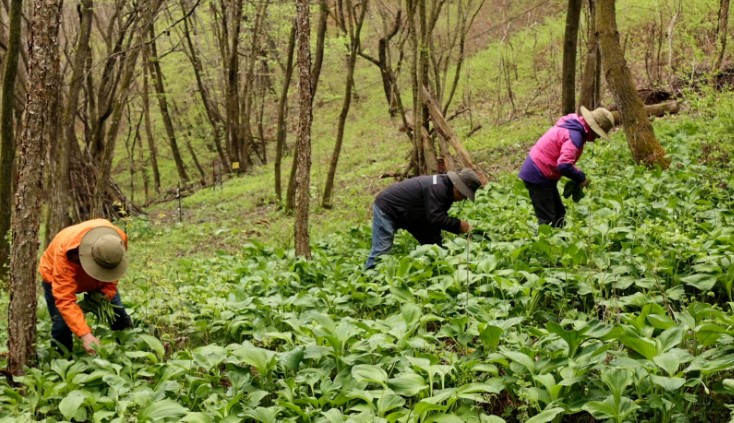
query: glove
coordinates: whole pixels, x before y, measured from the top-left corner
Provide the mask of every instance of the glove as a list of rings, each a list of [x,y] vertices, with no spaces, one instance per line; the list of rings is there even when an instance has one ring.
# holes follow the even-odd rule
[[[579,202],[585,195],[581,186],[576,181],[570,180],[565,184],[563,192],[563,197],[566,198],[572,197],[573,202]]]

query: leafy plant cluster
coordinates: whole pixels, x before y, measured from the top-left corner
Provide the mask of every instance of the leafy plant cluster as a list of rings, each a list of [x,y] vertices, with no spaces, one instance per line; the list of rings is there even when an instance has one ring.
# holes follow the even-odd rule
[[[590,145],[580,164],[593,180],[581,202],[569,203],[568,225],[562,230],[534,226],[530,200],[515,175],[502,175],[480,192],[475,203],[461,205],[458,212],[486,235],[480,238],[451,236],[443,246],[418,246],[407,236],[398,236],[393,255],[385,257],[373,271],[363,271],[371,230],[365,225],[317,241],[310,261],[295,257],[292,250],[255,243],[245,244],[238,255],[220,254],[205,260],[180,261],[173,272],[148,268],[120,288],[139,326],[113,335],[97,328],[104,342],[95,358],[77,351],[73,361],[56,357],[41,339],[40,364],[12,385],[0,381],[0,421],[71,421],[446,422],[559,422],[582,421],[689,422],[728,420],[734,391],[734,324],[732,294],[734,279],[734,204],[731,174],[702,160],[710,136],[705,122],[670,120],[655,127],[674,163],[667,172],[630,165],[629,153],[615,142]],[[49,322],[41,316],[40,335],[47,336]],[[130,230],[149,231],[145,224],[131,224]]]

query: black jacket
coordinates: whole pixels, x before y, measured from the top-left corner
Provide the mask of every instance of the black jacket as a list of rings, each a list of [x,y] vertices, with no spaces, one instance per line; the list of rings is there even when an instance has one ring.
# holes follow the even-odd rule
[[[460,233],[460,219],[449,217],[447,213],[453,202],[453,185],[448,176],[444,174],[414,177],[389,186],[377,196],[375,203],[399,228],[407,230],[422,244],[442,244],[441,230],[445,230],[456,234]]]

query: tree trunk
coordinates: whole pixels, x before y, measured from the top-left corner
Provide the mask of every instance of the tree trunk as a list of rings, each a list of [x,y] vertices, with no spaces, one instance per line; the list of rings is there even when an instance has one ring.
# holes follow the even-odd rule
[[[337,166],[343,142],[347,116],[351,105],[352,93],[354,85],[354,73],[357,56],[359,50],[361,31],[367,7],[365,3],[358,4],[360,11],[357,17],[351,0],[345,0],[344,7],[346,14],[346,20],[345,25],[347,29],[347,35],[349,38],[348,53],[346,67],[346,75],[345,90],[342,107],[339,117],[336,140],[325,184],[322,206],[327,209],[333,208],[333,189]]]
[[[0,102],[0,280],[4,280],[7,276],[7,266],[10,261],[10,245],[7,237],[11,224],[11,199],[13,192],[13,175],[15,156],[15,148],[13,122],[15,108],[14,104],[15,88],[21,45],[21,34],[22,0],[11,0],[9,16],[10,20],[7,50],[3,59],[2,90]]]
[[[565,28],[563,48],[562,81],[562,89],[561,110],[563,115],[575,112],[576,108],[575,103],[576,60],[578,32],[582,0],[568,0],[568,4]]]
[[[16,376],[22,374],[26,365],[32,364],[35,360],[36,317],[37,299],[36,291],[37,285],[36,276],[42,196],[43,159],[52,129],[48,117],[58,95],[58,65],[59,61],[58,38],[62,0],[35,0],[30,35],[29,87],[26,99],[26,110],[22,122],[22,133],[19,143],[18,183],[12,222],[13,250],[10,265],[11,272],[8,324],[8,371]]]
[[[160,62],[158,57],[154,29],[152,24],[148,32],[150,34],[149,49],[150,57],[147,62],[158,101],[160,111],[171,150],[178,174],[180,180],[185,184],[189,179],[179,148],[171,116],[169,110]]]
[[[315,98],[323,61],[325,40],[327,25],[327,20],[329,12],[327,0],[319,0],[320,9],[319,24],[317,31],[317,39],[315,47],[315,56],[311,70],[311,99]],[[286,210],[289,211],[295,209],[296,195],[295,191],[296,177],[296,158],[298,154],[298,143],[296,143],[294,157],[292,164],[286,199]]]
[[[728,20],[730,0],[720,0],[717,28],[716,32],[719,46],[718,54],[714,68],[716,71],[720,71],[726,49],[728,29]]]
[[[242,159],[241,154],[241,140],[239,116],[240,115],[239,102],[239,56],[238,52],[239,46],[239,38],[241,25],[243,0],[237,0],[230,5],[231,15],[231,19],[223,20],[223,26],[227,27],[227,20],[232,26],[229,43],[229,55],[227,62],[226,124],[226,128],[228,143],[228,153],[233,163],[234,170],[238,173],[240,168]]]
[[[282,159],[285,148],[287,131],[286,124],[288,96],[293,70],[293,62],[295,46],[296,31],[294,25],[290,33],[287,51],[287,62],[284,71],[284,80],[278,102],[278,112],[276,122],[276,145],[274,169],[275,185],[275,192],[279,206],[282,202],[282,191],[281,178]]]
[[[589,14],[588,12],[587,50],[579,96],[578,105],[586,107],[591,110],[595,109],[599,105],[600,79],[601,58],[599,50],[598,34],[596,28],[596,0],[588,0]]]
[[[667,168],[670,163],[670,159],[660,145],[655,135],[641,99],[638,95],[619,43],[619,36],[616,23],[616,14],[614,0],[599,0],[596,20],[599,27],[599,34],[606,79],[620,112],[621,120],[632,155],[636,163],[641,163],[649,167],[656,166]]]
[[[59,137],[52,145],[52,151],[50,164],[52,171],[50,195],[51,202],[49,210],[45,236],[47,245],[57,232],[63,228],[70,225],[75,214],[71,200],[70,158],[72,145],[78,142],[76,135],[76,120],[80,94],[83,86],[84,70],[89,53],[89,42],[91,31],[94,5],[92,0],[81,0],[79,4],[80,16],[79,32],[72,67],[72,73],[62,124],[63,137]]]
[[[309,219],[310,189],[311,143],[312,103],[313,98],[311,74],[310,39],[309,6],[309,0],[297,0],[297,25],[299,80],[299,110],[297,150],[297,174],[295,186],[296,208],[296,216],[294,228],[296,255],[311,259],[308,226]]]
[[[143,79],[142,104],[144,119],[144,127],[146,135],[150,158],[150,165],[152,169],[154,182],[154,187],[157,194],[160,194],[161,184],[161,180],[157,156],[157,150],[154,137],[150,115],[149,86],[148,82],[149,78],[148,66],[143,65]],[[148,61],[149,55],[147,46],[144,46],[144,61]]]

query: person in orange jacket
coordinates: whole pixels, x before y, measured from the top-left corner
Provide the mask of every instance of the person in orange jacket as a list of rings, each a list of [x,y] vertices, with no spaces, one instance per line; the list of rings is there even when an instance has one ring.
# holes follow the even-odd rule
[[[41,257],[39,269],[43,280],[42,284],[49,313],[52,320],[51,334],[57,349],[64,348],[67,353],[72,350],[73,340],[72,333],[82,340],[84,349],[89,353],[94,353],[93,345],[99,343],[86,322],[83,311],[77,303],[76,294],[85,292],[100,291],[115,307],[115,320],[111,327],[114,331],[132,327],[132,321],[123,306],[117,288],[117,281],[125,274],[128,267],[127,250],[127,236],[123,231],[105,219],[93,219],[63,229],[54,238]]]

